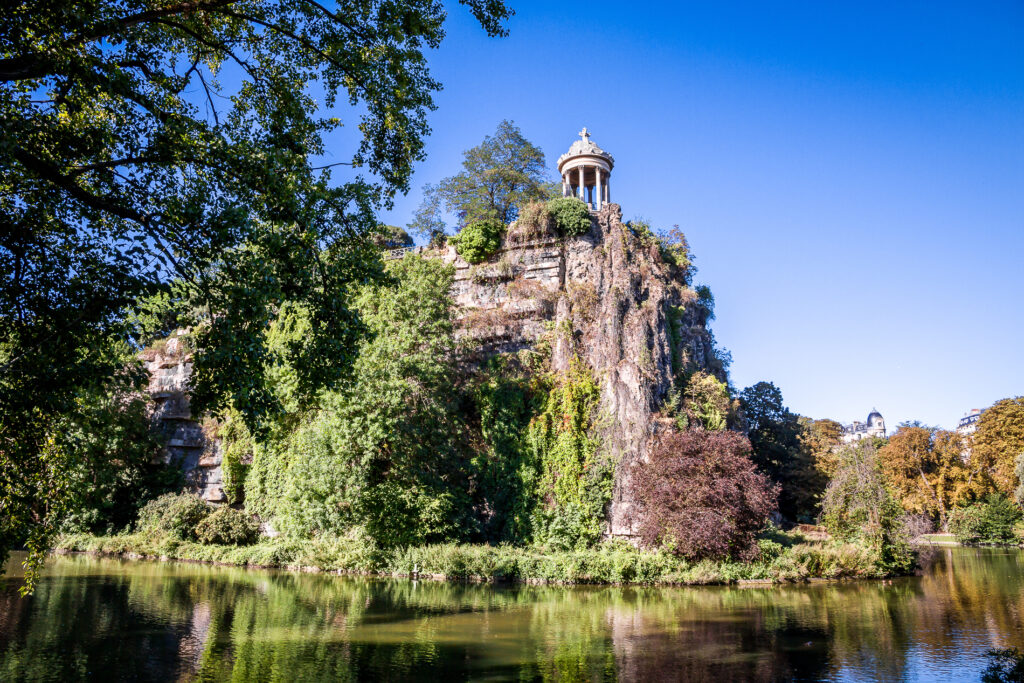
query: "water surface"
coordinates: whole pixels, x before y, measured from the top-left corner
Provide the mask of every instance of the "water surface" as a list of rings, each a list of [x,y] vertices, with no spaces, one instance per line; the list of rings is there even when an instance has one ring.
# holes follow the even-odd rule
[[[890,581],[769,587],[631,588],[502,587],[357,578],[73,556],[52,558],[34,596],[19,598],[14,579],[0,590],[0,680],[267,681],[425,680],[437,683],[462,680],[658,680],[729,681],[817,680],[948,681],[978,680],[988,648],[1024,645],[1024,553],[1018,550],[942,549],[923,576]]]

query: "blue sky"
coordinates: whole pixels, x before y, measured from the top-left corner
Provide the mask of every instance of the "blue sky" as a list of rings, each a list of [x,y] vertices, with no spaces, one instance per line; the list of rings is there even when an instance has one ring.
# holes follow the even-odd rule
[[[430,56],[433,73],[445,85],[432,118],[427,160],[418,166],[411,192],[382,217],[387,223],[406,224],[420,200],[419,188],[458,171],[462,151],[476,144],[504,118],[515,120],[527,137],[545,150],[551,169],[584,124],[616,159],[611,194],[627,218],[644,217],[660,228],[680,224],[698,260],[697,282],[709,284],[717,300],[716,338],[733,353],[732,379],[739,389],[762,379],[776,382],[792,411],[849,422],[878,407],[891,428],[904,419],[951,427],[966,410],[1024,393],[1024,266],[1024,2],[736,3],[511,2],[517,11],[506,39],[487,39],[464,9],[453,5],[446,43]]]

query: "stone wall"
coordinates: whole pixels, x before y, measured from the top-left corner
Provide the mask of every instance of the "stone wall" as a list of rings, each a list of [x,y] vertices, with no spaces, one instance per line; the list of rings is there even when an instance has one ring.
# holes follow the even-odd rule
[[[148,390],[154,402],[152,418],[161,436],[162,448],[158,457],[165,464],[175,464],[183,470],[187,487],[212,503],[226,502],[222,484],[222,457],[220,440],[216,436],[216,427],[213,421],[200,422],[192,417],[187,391],[192,369],[191,357],[182,337],[175,335],[168,339],[162,346],[145,350],[139,355],[150,375]]]

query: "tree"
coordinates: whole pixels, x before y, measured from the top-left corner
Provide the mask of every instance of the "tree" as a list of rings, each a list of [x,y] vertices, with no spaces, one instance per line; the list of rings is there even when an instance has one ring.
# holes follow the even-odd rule
[[[203,318],[197,319],[193,403],[197,409],[234,406],[253,428],[278,408],[264,381],[265,370],[286,360],[298,369],[298,388],[309,398],[346,375],[363,328],[346,294],[351,284],[377,276],[380,263],[366,237],[374,231],[374,210],[407,189],[413,163],[422,158],[427,114],[439,85],[429,74],[423,52],[443,39],[444,8],[436,2],[379,0],[328,7],[317,1],[198,0],[191,2],[45,0],[4,5],[0,18],[0,262],[0,561],[13,543],[27,540],[30,550],[29,585],[59,511],[66,471],[52,438],[60,416],[74,413],[76,397],[108,386],[121,368],[119,358],[102,352],[104,339],[128,337],[125,312],[139,296],[169,291],[170,281],[182,281],[202,304]],[[283,358],[268,351],[264,336],[276,310],[288,300],[300,302],[310,313],[310,335]],[[343,124],[331,111],[340,97],[360,114],[361,142],[337,162],[319,166],[326,138]],[[500,35],[511,12],[498,0],[463,0],[490,35]],[[367,167],[373,179],[352,175],[340,185],[331,178],[334,166]],[[49,511],[41,518],[30,513],[36,500],[49,501]],[[312,87],[321,88],[327,111],[318,110]]]
[[[531,201],[548,199],[553,192],[546,182],[546,164],[543,152],[525,138],[519,128],[511,121],[503,120],[493,136],[486,136],[481,144],[466,151],[463,160],[463,172],[444,179],[436,186],[425,186],[423,203],[409,227],[411,231],[429,237],[444,225],[441,215],[442,208],[457,216],[460,226],[486,219],[496,219],[506,226],[517,218],[519,208]]]
[[[844,540],[861,540],[868,543],[878,554],[878,564],[884,571],[902,573],[912,568],[915,558],[904,532],[899,504],[888,487],[880,464],[876,447],[871,440],[863,440],[839,449],[836,455],[836,470],[823,495],[821,520],[831,535]]]
[[[941,528],[947,528],[949,510],[987,492],[987,477],[963,461],[962,456],[964,449],[963,438],[957,433],[917,426],[901,426],[878,453],[882,468],[887,481],[905,510],[925,514],[937,519]]]
[[[714,432],[697,429],[684,432],[671,431],[658,436],[648,463],[637,463],[632,479],[636,527],[642,543],[647,546],[669,544],[675,552],[690,559],[709,558],[751,559],[757,555],[756,534],[762,529],[775,505],[778,489],[764,474],[759,473],[750,458],[750,443],[743,435],[730,431]]]
[[[801,426],[800,442],[803,449],[809,453],[816,469],[824,475],[826,479],[831,477],[835,469],[835,449],[841,443],[842,427],[836,420],[826,419],[813,419],[801,416],[798,420]]]
[[[387,262],[389,281],[363,286],[354,299],[372,334],[361,344],[351,383],[324,395],[317,409],[277,438],[256,448],[245,486],[247,506],[286,532],[295,536],[344,535],[358,529],[384,547],[456,539],[472,530],[467,522],[467,465],[456,441],[465,430],[458,408],[455,369],[455,347],[450,290],[454,267],[437,260],[408,254],[404,259]]]
[[[1024,396],[1000,400],[983,412],[977,424],[977,431],[972,435],[971,452],[970,457],[972,462],[990,472],[997,490],[1012,498],[1019,483],[1015,474],[1016,459],[1024,453]]]
[[[753,451],[753,459],[760,469],[781,486],[779,501],[780,512],[787,518],[811,520],[816,515],[819,497],[827,482],[816,467],[812,452],[804,447],[801,438],[803,431],[798,417],[785,407],[781,391],[771,382],[760,382],[741,391],[740,400],[747,423],[749,437]]]

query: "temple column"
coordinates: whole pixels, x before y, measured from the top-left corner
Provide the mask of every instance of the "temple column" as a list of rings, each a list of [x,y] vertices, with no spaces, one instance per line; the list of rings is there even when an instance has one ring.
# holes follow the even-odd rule
[[[562,187],[563,197],[568,196],[568,192],[567,188],[568,184],[567,179],[567,175],[563,174],[561,180],[562,178]]]
[[[586,203],[586,199],[584,179],[584,166],[580,164],[579,169],[579,198]]]
[[[605,189],[606,193],[605,201],[608,203],[611,203],[610,194],[610,174],[606,181],[606,185]]]
[[[603,198],[602,196],[603,190],[602,184],[601,169],[598,165],[595,169],[596,178],[595,187],[595,210],[601,210]]]

